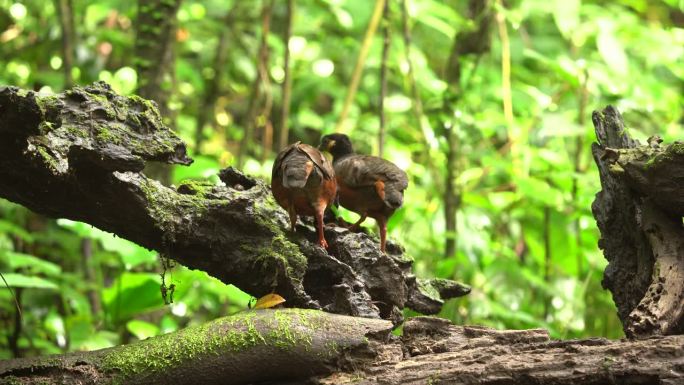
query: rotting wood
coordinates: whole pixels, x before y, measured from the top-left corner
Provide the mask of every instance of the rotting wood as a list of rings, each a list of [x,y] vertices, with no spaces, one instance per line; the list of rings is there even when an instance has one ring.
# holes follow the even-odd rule
[[[681,224],[684,213],[684,197],[681,193],[684,181],[684,144],[680,142],[664,145],[658,136],[651,137],[646,145],[633,140],[625,128],[621,114],[613,107],[609,106],[592,114],[598,142],[592,145],[592,153],[599,170],[602,188],[592,205],[592,210],[601,233],[599,245],[609,263],[604,273],[603,286],[611,291],[626,334],[632,337],[640,337],[663,334],[675,334],[684,332],[684,229]]]

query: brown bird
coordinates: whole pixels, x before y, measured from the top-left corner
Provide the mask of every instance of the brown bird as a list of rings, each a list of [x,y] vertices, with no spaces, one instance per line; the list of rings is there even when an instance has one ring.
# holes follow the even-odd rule
[[[385,251],[387,221],[391,216],[403,203],[403,193],[408,185],[407,174],[393,163],[379,157],[355,154],[349,137],[343,134],[333,134],[322,137],[319,149],[328,151],[332,154],[334,168],[338,185],[339,203],[344,207],[362,216],[350,229],[356,230],[367,217],[375,219],[380,229],[381,251]]]
[[[292,231],[294,231],[298,215],[315,216],[319,244],[324,248],[328,247],[323,230],[323,215],[325,210],[332,202],[336,196],[337,186],[333,167],[320,151],[309,145],[296,142],[283,149],[278,155],[273,166],[271,186],[275,198],[279,205],[288,211]]]

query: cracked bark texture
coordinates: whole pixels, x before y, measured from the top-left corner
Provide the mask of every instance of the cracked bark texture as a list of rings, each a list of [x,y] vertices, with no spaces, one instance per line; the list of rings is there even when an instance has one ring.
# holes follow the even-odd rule
[[[592,153],[599,170],[602,188],[592,205],[592,211],[601,232],[600,247],[609,263],[604,273],[603,286],[611,291],[626,334],[631,337],[640,337],[663,334],[678,334],[684,332],[684,229],[681,224],[684,213],[684,195],[680,193],[684,187],[684,144],[680,142],[664,145],[658,136],[651,137],[646,145],[631,139],[625,128],[621,115],[614,107],[608,106],[602,111],[595,111],[592,117],[598,141],[592,145]]]
[[[289,233],[287,214],[275,202],[267,184],[230,168],[220,171],[221,185],[203,181],[187,181],[176,187],[167,187],[143,174],[146,164],[153,162],[190,164],[184,143],[164,125],[155,104],[137,96],[123,97],[114,93],[106,83],[99,82],[87,87],[76,87],[59,95],[45,96],[11,87],[0,89],[0,196],[45,215],[83,221],[171,257],[187,267],[202,270],[257,297],[276,291],[285,298],[288,307],[309,308],[356,316],[389,319],[396,323],[402,320],[401,310],[406,306],[425,314],[435,314],[440,310],[444,299],[465,295],[469,288],[456,282],[440,280],[421,281],[411,274],[411,262],[398,244],[388,243],[387,254],[381,253],[374,238],[337,227],[327,227],[325,231],[330,247],[328,252],[314,244],[316,232],[309,223],[299,223],[296,233]]]
[[[154,383],[201,384],[386,384],[541,385],[588,384],[675,385],[684,382],[684,336],[663,336],[631,341],[612,341],[600,338],[560,341],[550,340],[545,330],[498,330],[477,326],[456,326],[443,319],[427,317],[412,318],[405,323],[402,337],[393,336],[390,321],[336,315],[312,310],[285,309],[249,311],[169,334],[122,346],[96,351],[0,362],[0,383],[51,384],[150,384]]]

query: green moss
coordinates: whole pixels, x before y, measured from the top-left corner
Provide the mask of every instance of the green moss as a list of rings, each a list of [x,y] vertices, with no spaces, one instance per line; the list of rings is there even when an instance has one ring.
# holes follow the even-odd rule
[[[59,128],[65,131],[70,135],[73,137],[85,138],[89,138],[89,133],[82,129],[76,126],[72,125],[64,125]]]
[[[259,255],[262,263],[267,263],[266,258],[280,261],[284,264],[287,273],[293,280],[301,280],[306,270],[307,264],[307,260],[297,245],[292,242],[285,236],[283,228],[279,226],[277,222],[272,219],[275,217],[275,211],[280,209],[272,196],[269,195],[262,199],[255,200],[255,222],[269,231],[273,236],[271,243],[266,247],[260,246],[255,248],[245,245],[242,247],[247,251],[252,251]]]
[[[207,181],[187,180],[183,180],[180,184],[177,189],[178,192],[185,195],[189,195],[201,198],[205,198],[209,190],[214,187],[214,183]]]
[[[59,111],[61,108],[61,100],[57,96],[51,95],[36,97],[36,103],[40,110],[43,117],[48,117],[58,115]],[[51,123],[49,124],[41,124],[39,128],[41,134],[45,135],[53,130],[54,126],[53,126],[52,122],[43,122],[46,123]]]
[[[97,132],[95,138],[99,141],[112,143],[117,145],[122,143],[121,135],[117,135],[105,126],[101,125],[97,127]]]
[[[299,345],[303,346],[308,350],[311,346],[312,338],[311,333],[305,333],[304,330],[313,330],[314,326],[311,321],[311,315],[299,309],[294,309],[288,312],[276,310],[273,317],[274,322],[271,326],[271,330],[268,335],[269,340],[276,346],[280,348],[286,348]]]
[[[673,154],[682,155],[684,155],[684,142],[677,142],[670,144],[667,149],[667,151]]]
[[[59,160],[50,153],[45,147],[41,145],[37,145],[36,148],[37,152],[44,163],[50,170],[56,173],[60,172],[60,165]]]
[[[289,349],[296,346],[310,347],[313,333],[321,318],[319,311],[283,309],[273,311],[273,317],[262,318],[259,311],[248,311],[229,317],[198,326],[185,329],[173,334],[164,335],[133,344],[112,349],[102,358],[101,367],[106,371],[112,373],[121,380],[139,373],[160,372],[193,358],[243,351],[259,345],[270,346],[282,349]],[[263,312],[272,312],[270,309]]]

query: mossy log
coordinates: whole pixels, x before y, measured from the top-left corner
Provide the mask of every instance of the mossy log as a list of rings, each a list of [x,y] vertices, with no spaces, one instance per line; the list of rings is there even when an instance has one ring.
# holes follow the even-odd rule
[[[598,142],[592,145],[592,152],[600,173],[602,189],[596,196],[592,209],[601,233],[599,245],[609,263],[604,275],[603,286],[611,291],[626,334],[635,337],[663,334],[679,334],[684,332],[684,230],[682,223],[684,208],[684,145],[680,141],[665,146],[658,136],[651,137],[646,145],[630,138],[620,114],[615,108],[609,106],[600,112],[594,112],[593,119]]]
[[[223,184],[218,185],[204,181],[188,181],[175,188],[166,186],[144,175],[145,166],[152,162],[188,164],[192,161],[186,154],[185,144],[163,124],[155,103],[135,96],[119,97],[106,83],[100,82],[88,87],[76,87],[58,95],[45,96],[11,87],[0,87],[0,196],[23,205],[41,214],[83,221],[171,257],[187,267],[202,270],[226,283],[230,283],[255,296],[276,292],[285,298],[287,307],[314,308],[347,315],[390,319],[397,323],[401,321],[401,311],[406,305],[425,314],[438,313],[445,299],[467,294],[470,288],[452,281],[419,281],[411,273],[411,262],[398,245],[389,242],[387,254],[379,251],[377,239],[338,227],[326,227],[326,238],[331,246],[327,251],[316,245],[314,227],[301,223],[294,234],[288,230],[287,214],[275,202],[269,188],[263,181],[249,177],[229,167],[220,173]]]
[[[635,341],[612,341],[601,339],[551,341],[545,329],[500,331],[476,326],[454,326],[444,319],[425,317],[414,318],[405,322],[402,337],[393,335],[391,321],[343,316],[312,310],[283,309],[250,311],[177,332],[118,347],[96,351],[0,362],[0,383],[47,384],[255,384],[416,384],[510,385],[617,384],[681,384],[684,379],[684,336],[668,336]]]
[[[179,331],[130,344],[91,352],[81,352],[62,355],[0,361],[0,383],[50,384],[244,384],[267,381],[283,381],[306,378],[340,369],[340,360],[350,353],[348,364],[363,357],[372,355],[372,346],[388,339],[393,325],[389,321],[336,315],[313,310],[284,309],[280,310],[252,310]]]

